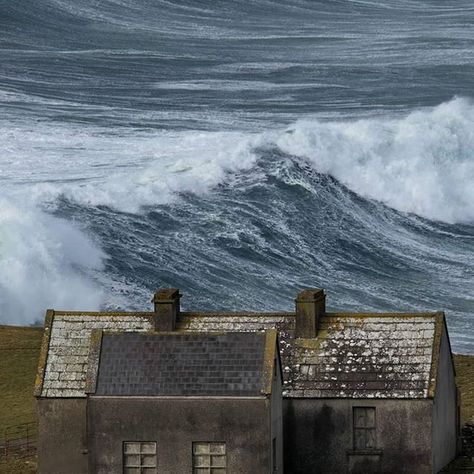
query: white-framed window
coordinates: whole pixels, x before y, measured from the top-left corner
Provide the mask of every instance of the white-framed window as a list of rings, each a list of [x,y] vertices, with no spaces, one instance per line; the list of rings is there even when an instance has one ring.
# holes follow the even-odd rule
[[[353,407],[353,428],[354,450],[376,449],[376,428],[375,407]]]
[[[208,442],[193,442],[192,448],[193,462],[193,474],[226,474],[226,443]]]
[[[143,442],[134,442],[128,441],[123,443],[123,474],[157,474],[157,469],[156,442],[145,441]]]

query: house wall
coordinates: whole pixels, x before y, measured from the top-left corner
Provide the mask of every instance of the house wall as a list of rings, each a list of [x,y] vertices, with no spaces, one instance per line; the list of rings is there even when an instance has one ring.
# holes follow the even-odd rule
[[[276,357],[274,363],[276,370],[276,374],[273,379],[273,383],[271,401],[271,441],[275,438],[276,442],[276,463],[274,467],[272,458],[273,473],[283,473],[283,422],[282,399],[282,389],[281,366],[279,357]],[[269,450],[273,450],[271,446]]]
[[[113,472],[122,472],[122,445],[124,441],[157,441],[157,471],[172,474],[192,473],[192,442],[226,442],[228,472],[239,474],[271,473],[271,442],[269,428],[271,421],[270,400],[263,398],[216,398],[212,399],[137,397],[94,397],[88,399],[89,446],[90,472],[96,474],[109,474]]]
[[[455,457],[456,453],[458,429],[457,422],[457,406],[455,377],[451,358],[451,354],[446,330],[443,326],[438,367],[437,383],[433,409],[433,462],[434,472],[438,472]]]
[[[88,473],[86,446],[86,398],[43,399],[39,398],[37,404],[39,425],[38,444],[38,474],[84,474]]]
[[[286,474],[306,474],[316,472],[320,474],[374,473],[395,474],[423,474],[432,472],[431,432],[431,422],[432,404],[431,400],[388,400],[360,399],[289,399],[284,399],[284,457]],[[353,407],[368,406],[376,408],[376,422],[377,454],[354,454],[353,449]]]

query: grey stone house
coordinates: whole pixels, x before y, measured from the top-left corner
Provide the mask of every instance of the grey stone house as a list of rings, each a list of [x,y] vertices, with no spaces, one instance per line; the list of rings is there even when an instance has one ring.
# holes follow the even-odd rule
[[[289,474],[330,473],[436,473],[456,455],[458,427],[458,399],[448,334],[443,313],[330,313],[325,311],[325,295],[321,289],[304,290],[297,295],[295,312],[253,313],[180,311],[180,293],[173,289],[156,292],[154,312],[113,313],[47,312],[36,387],[40,425],[39,473],[145,472],[150,473],[250,473],[285,472]],[[248,353],[234,372],[238,379],[226,380],[226,366],[208,361],[221,359],[222,349],[210,344],[218,337],[234,363]],[[188,354],[204,346],[209,351],[196,367],[207,367],[206,382],[199,382],[199,372],[187,372]],[[130,455],[133,462],[155,459],[155,465],[126,468]],[[212,455],[225,455],[225,467],[211,465]],[[283,378],[280,403],[279,368],[280,358]],[[278,435],[283,421],[283,457]],[[232,340],[236,341],[244,351],[229,348]]]

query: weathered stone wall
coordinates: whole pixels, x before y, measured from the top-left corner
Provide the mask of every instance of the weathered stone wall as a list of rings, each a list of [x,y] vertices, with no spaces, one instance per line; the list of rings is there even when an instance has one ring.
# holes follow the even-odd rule
[[[457,442],[457,438],[459,430],[457,415],[457,399],[453,365],[446,331],[444,325],[441,336],[438,366],[437,382],[433,408],[433,469],[436,473],[449,463],[456,456]]]
[[[275,438],[276,442],[276,473],[283,473],[283,456],[284,452],[283,439],[283,430],[282,389],[281,367],[279,355],[275,359],[275,375],[273,379],[271,401],[271,415],[272,419],[271,432],[271,439]]]
[[[86,441],[86,399],[38,399],[37,403],[39,423],[38,450],[38,474],[84,474],[88,472],[87,466]]]
[[[318,474],[376,473],[393,474],[432,474],[431,426],[432,400],[310,399],[284,399],[284,457],[286,474],[305,474],[315,472],[315,466],[318,466]],[[372,453],[356,454],[353,449],[353,407],[367,406],[376,408],[376,450]]]
[[[90,472],[96,474],[122,473],[122,446],[124,441],[156,441],[157,447],[158,472],[177,474],[192,472],[192,442],[226,442],[228,472],[236,474],[263,474],[271,472],[270,440],[270,401],[264,398],[245,399],[231,398],[224,399],[160,398],[90,397],[88,402],[90,462]]]

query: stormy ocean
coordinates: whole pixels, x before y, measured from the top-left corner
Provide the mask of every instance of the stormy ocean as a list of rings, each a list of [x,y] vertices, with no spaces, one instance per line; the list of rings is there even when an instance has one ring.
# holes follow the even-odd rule
[[[454,350],[474,353],[474,3],[470,0],[320,0],[188,1],[142,0],[0,0],[0,324],[27,324],[42,320],[45,309],[150,309],[151,293],[160,286],[177,286],[184,292],[183,306],[204,309],[290,310],[295,293],[306,285],[326,288],[330,310],[446,310]]]

